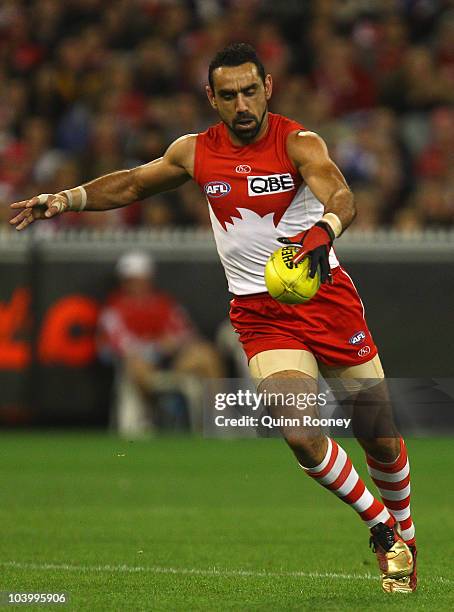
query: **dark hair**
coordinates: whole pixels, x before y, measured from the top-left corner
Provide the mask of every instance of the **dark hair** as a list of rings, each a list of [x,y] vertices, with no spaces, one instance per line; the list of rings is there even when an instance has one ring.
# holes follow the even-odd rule
[[[265,82],[265,69],[262,63],[258,57],[254,47],[247,43],[234,43],[229,45],[217,53],[210,63],[208,72],[208,76],[210,87],[214,92],[213,78],[212,74],[214,70],[222,66],[238,66],[249,62],[255,64],[259,75],[263,82]]]

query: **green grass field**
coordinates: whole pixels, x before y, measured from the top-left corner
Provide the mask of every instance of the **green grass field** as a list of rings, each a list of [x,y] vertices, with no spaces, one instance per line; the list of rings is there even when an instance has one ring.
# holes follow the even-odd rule
[[[186,438],[131,442],[94,434],[4,434],[0,435],[1,479],[1,587],[4,592],[69,592],[70,602],[63,610],[242,610],[454,610],[453,537],[454,533],[453,440],[408,440],[411,455],[414,496],[413,505],[420,545],[420,590],[414,595],[386,595],[381,592],[374,555],[368,549],[368,532],[352,510],[300,472],[281,440],[220,441]],[[353,441],[341,441],[350,453],[361,474],[365,474],[363,456]],[[60,606],[38,606],[42,610]]]

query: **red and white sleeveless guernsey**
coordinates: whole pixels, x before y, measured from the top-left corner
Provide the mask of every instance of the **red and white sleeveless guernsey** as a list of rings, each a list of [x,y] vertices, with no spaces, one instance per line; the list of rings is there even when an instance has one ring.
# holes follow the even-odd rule
[[[281,246],[277,238],[293,235],[312,226],[322,217],[324,208],[322,204],[312,193],[287,155],[286,146],[288,135],[292,132],[306,130],[301,124],[280,115],[269,113],[267,133],[258,141],[247,145],[237,146],[231,142],[225,123],[220,123],[197,135],[195,155],[194,178],[204,191],[208,200],[210,216],[218,252],[226,274],[229,290],[237,296],[265,292],[264,267],[271,253]],[[333,269],[339,264],[333,249],[330,251],[330,264]]]
[[[282,245],[276,239],[282,236],[290,236],[310,227],[322,217],[324,208],[309,189],[288,157],[286,150],[287,137],[291,132],[305,130],[301,125],[282,116],[270,113],[267,133],[257,142],[243,146],[236,146],[231,143],[226,126],[221,123],[198,135],[196,143],[194,178],[205,192],[218,251],[226,273],[229,289],[235,296],[231,303],[230,318],[249,360],[258,352],[275,349],[296,349],[309,351],[321,362],[329,366],[349,366],[369,361],[378,352],[365,320],[363,305],[350,277],[340,266],[332,248],[330,254],[330,264],[333,269],[334,285],[323,284],[314,298],[305,304],[289,305],[279,303],[267,293],[264,281],[264,268],[269,255]]]

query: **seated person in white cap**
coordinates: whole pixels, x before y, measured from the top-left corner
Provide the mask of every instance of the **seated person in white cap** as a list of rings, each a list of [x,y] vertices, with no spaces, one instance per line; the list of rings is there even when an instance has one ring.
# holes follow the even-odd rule
[[[156,288],[154,282],[155,265],[149,254],[142,252],[130,252],[120,258],[116,267],[120,285],[109,297],[101,313],[99,323],[99,347],[101,356],[114,361],[117,371],[115,408],[112,420],[119,432],[128,435],[140,435],[153,429],[153,422],[159,419],[159,415],[153,414],[153,398],[163,391],[175,390],[180,391],[190,400],[194,398],[195,383],[200,379],[222,377],[223,370],[220,358],[210,343],[199,336],[194,325],[181,305],[170,295]],[[192,427],[200,427],[200,415],[194,415],[194,406],[189,406]]]

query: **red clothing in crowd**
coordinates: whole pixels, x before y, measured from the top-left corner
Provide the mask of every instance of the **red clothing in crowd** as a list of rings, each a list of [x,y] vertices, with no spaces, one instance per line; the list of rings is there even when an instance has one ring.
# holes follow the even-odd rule
[[[139,295],[132,295],[120,289],[112,294],[101,314],[100,320],[101,336],[100,343],[102,349],[107,350],[118,356],[122,356],[130,352],[141,352],[153,346],[159,351],[161,343],[170,338],[180,346],[194,334],[194,328],[184,309],[179,305],[173,297],[161,291],[156,291],[151,289],[148,293]]]

